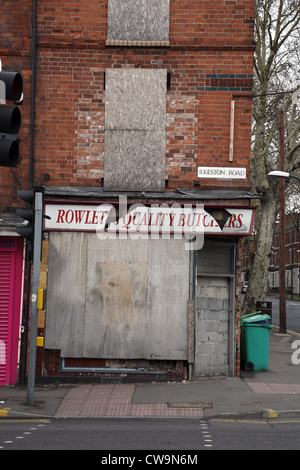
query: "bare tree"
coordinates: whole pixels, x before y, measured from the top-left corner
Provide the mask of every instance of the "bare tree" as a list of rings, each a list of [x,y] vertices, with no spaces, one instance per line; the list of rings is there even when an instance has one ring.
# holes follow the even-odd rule
[[[250,274],[250,282],[243,305],[244,314],[255,309],[256,301],[264,299],[266,293],[268,269],[270,261],[273,232],[274,225],[278,209],[278,181],[267,176],[270,171],[278,169],[278,110],[281,104],[285,109],[285,157],[286,171],[294,172],[300,169],[300,141],[299,137],[300,125],[300,104],[292,103],[292,93],[296,87],[296,80],[300,78],[299,72],[300,30],[300,7],[299,0],[256,0],[256,11],[255,26],[257,45],[254,61],[253,135],[251,162],[251,178],[254,192],[260,194],[260,199],[258,203],[254,235],[255,241]]]

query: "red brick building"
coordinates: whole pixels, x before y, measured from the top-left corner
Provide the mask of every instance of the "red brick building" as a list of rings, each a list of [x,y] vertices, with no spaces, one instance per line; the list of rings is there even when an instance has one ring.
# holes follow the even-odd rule
[[[0,56],[5,70],[19,70],[24,77],[24,101],[22,105],[21,151],[23,160],[15,169],[0,168],[2,217],[0,238],[16,240],[14,210],[19,203],[16,190],[40,185],[45,187],[45,212],[52,215],[45,225],[40,287],[45,289],[47,301],[44,311],[39,312],[39,335],[45,339],[44,346],[38,349],[37,377],[118,376],[128,380],[172,377],[239,374],[239,333],[240,291],[239,239],[251,233],[254,214],[251,205],[249,174],[254,40],[254,0],[90,0],[67,0],[5,1],[2,7]],[[126,234],[117,228],[111,237],[98,228],[111,209],[127,229]],[[204,234],[204,244],[187,249],[187,239]],[[26,307],[22,306],[14,312],[21,323]],[[24,351],[19,354],[19,367],[22,362]]]
[[[286,293],[292,297],[299,297],[300,291],[300,220],[299,213],[295,212],[286,215],[285,226],[285,257],[286,279]],[[279,222],[275,224],[270,260],[268,279],[268,293],[279,294],[280,278],[279,274],[280,266],[280,239]],[[243,246],[242,253],[242,276],[243,280],[247,280],[249,276],[250,262],[254,247],[254,240],[251,240],[250,243]]]
[[[285,247],[286,282],[286,293],[292,297],[299,297],[300,291],[300,220],[299,213],[294,212],[286,216]],[[271,293],[279,293],[279,274],[280,256],[279,249],[280,243],[279,224],[276,224],[274,232],[269,272],[269,289]]]

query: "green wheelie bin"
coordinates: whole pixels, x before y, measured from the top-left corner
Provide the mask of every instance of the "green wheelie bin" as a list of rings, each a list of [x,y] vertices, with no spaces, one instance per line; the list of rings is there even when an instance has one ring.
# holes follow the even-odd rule
[[[269,367],[269,338],[270,332],[273,327],[269,322],[271,317],[267,315],[261,315],[259,312],[255,314],[245,315],[242,319],[241,323],[242,329],[242,353],[244,366],[245,370],[250,371],[252,370],[257,371],[267,371]]]

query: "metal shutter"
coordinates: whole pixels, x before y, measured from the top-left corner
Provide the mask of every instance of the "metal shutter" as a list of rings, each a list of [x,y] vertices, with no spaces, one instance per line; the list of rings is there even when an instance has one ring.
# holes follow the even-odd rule
[[[0,252],[0,385],[4,385],[9,383],[9,368],[8,366],[9,362],[10,348],[7,346],[10,344],[11,326],[13,307],[13,284],[11,280],[14,273],[14,267],[15,253]]]

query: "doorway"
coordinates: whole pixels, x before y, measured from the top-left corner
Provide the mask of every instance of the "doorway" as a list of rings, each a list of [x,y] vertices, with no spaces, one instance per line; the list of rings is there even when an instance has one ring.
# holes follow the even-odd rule
[[[212,243],[206,243],[203,248],[198,252],[197,257],[196,308],[195,349],[195,378],[203,376],[216,376],[220,375],[233,376],[235,368],[234,339],[234,320],[233,316],[234,308],[234,294],[233,290],[234,282],[234,258],[235,248],[234,244]]]

